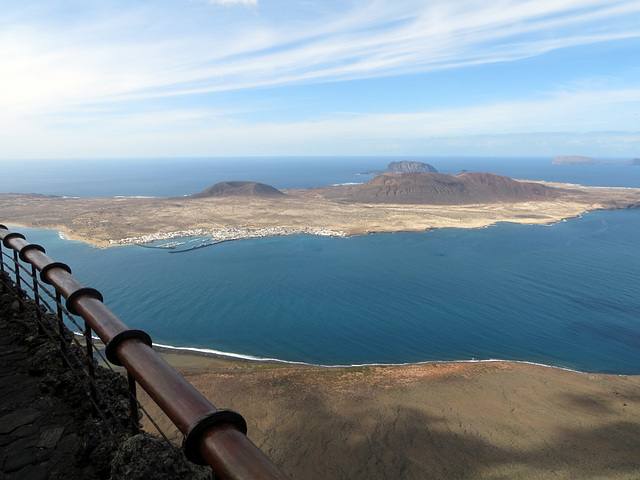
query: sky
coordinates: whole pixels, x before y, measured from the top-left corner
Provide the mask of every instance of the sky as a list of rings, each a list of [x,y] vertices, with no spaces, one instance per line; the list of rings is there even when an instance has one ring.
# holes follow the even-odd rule
[[[405,156],[533,156],[583,155],[604,158],[640,158],[640,0],[181,0],[24,0],[0,0],[0,161],[22,159],[174,157],[364,155]]]

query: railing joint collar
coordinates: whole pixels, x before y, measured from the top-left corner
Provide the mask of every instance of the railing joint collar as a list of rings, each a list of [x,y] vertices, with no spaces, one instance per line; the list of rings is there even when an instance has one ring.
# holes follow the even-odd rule
[[[19,252],[19,257],[23,262],[27,263],[28,261],[25,256],[27,252],[31,250],[35,250],[39,251],[43,253],[46,253],[45,249],[41,246],[36,244],[26,244]]]
[[[101,293],[97,290],[93,288],[87,287],[83,287],[71,293],[67,298],[66,307],[69,312],[74,315],[79,315],[79,313],[75,307],[75,301],[79,298],[83,296],[88,296],[97,300],[103,303],[103,297]]]
[[[12,239],[15,238],[19,238],[25,240],[26,240],[25,236],[21,234],[16,232],[13,232],[6,235],[3,240],[3,245],[8,248],[12,248],[11,247],[8,242]]]
[[[117,366],[123,366],[123,363],[119,359],[117,355],[117,349],[119,345],[128,340],[132,339],[136,339],[150,347],[152,347],[152,339],[146,332],[136,329],[130,329],[121,332],[114,336],[107,344],[105,348],[105,354],[108,361]]]
[[[206,465],[207,463],[203,458],[200,452],[199,445],[202,436],[206,430],[217,425],[226,424],[230,424],[243,434],[246,435],[247,431],[247,425],[245,419],[238,413],[232,410],[224,409],[220,409],[207,413],[191,424],[191,426],[186,431],[183,442],[183,448],[186,458],[192,462],[201,465]]]
[[[48,271],[54,268],[60,268],[64,270],[70,274],[72,273],[71,268],[67,265],[63,263],[59,262],[53,262],[44,266],[41,271],[40,276],[41,280],[50,285],[53,283],[47,278]]]

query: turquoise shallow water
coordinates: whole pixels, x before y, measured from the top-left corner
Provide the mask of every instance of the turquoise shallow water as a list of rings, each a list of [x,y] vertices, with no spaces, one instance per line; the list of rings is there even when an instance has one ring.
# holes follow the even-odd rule
[[[22,229],[30,242],[43,244],[52,258],[69,263],[82,283],[100,289],[108,306],[132,327],[147,330],[158,344],[209,349],[234,354],[329,365],[484,359],[504,359],[534,362],[593,372],[640,373],[640,256],[636,247],[640,232],[640,211],[594,212],[550,226],[503,224],[476,230],[442,229],[435,232],[380,234],[342,239],[299,235],[235,241],[180,254],[131,246],[99,250],[81,243],[60,240],[56,232]]]

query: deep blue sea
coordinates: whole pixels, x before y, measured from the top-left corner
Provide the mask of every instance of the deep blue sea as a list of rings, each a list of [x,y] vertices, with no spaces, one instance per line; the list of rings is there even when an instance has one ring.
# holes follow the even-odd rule
[[[640,374],[640,210],[594,212],[546,227],[504,223],[477,230],[445,229],[421,233],[374,234],[343,239],[298,235],[236,241],[178,254],[133,246],[100,249],[60,238],[57,232],[20,228],[30,242],[43,245],[52,259],[68,263],[81,283],[101,290],[107,305],[131,327],[146,330],[158,344],[205,349],[237,355],[325,365],[408,363],[430,361],[506,359],[546,364],[583,371],[628,374]],[[392,157],[311,157],[282,159],[265,158],[149,160],[95,160],[46,163],[19,168],[3,165],[0,192],[30,192],[72,196],[162,196],[192,194],[222,180],[255,180],[283,188],[308,187],[368,180],[357,172],[384,168]],[[640,187],[640,167],[551,165],[551,159],[445,158],[415,158],[433,164],[440,172],[487,171],[514,177],[594,185]]]

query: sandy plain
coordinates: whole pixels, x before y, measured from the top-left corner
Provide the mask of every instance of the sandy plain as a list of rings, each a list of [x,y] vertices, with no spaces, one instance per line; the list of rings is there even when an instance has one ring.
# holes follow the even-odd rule
[[[219,408],[231,408],[242,414],[248,422],[248,436],[292,479],[451,479],[636,479],[640,477],[640,376],[586,374],[536,365],[505,362],[477,363],[435,363],[415,365],[332,368],[232,361],[180,353],[169,353],[164,357]],[[174,439],[181,437],[153,404],[145,400],[148,409]]]
[[[68,238],[84,241],[98,247],[112,246],[112,241],[162,233],[202,229],[206,230],[228,228],[268,229],[277,227],[294,228],[324,228],[352,235],[377,232],[422,231],[438,228],[477,228],[500,222],[511,222],[527,224],[549,224],[593,210],[640,207],[640,189],[625,188],[583,187],[574,185],[545,183],[550,186],[562,188],[562,193],[558,198],[548,201],[451,205],[423,205],[355,203],[341,200],[338,186],[301,190],[285,190],[286,195],[277,197],[220,197],[198,198],[183,197],[161,198],[71,198],[26,194],[0,194],[0,221],[6,224],[63,231]]]

